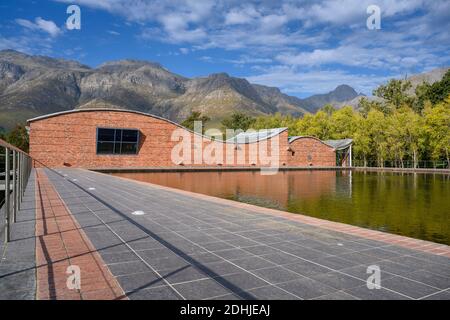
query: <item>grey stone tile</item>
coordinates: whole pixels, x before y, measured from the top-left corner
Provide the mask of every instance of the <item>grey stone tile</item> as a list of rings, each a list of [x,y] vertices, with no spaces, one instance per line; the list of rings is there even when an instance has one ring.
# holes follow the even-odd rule
[[[166,285],[164,281],[153,272],[144,272],[146,273],[141,273],[129,275],[119,276],[117,278],[121,286],[126,293],[141,290],[148,288]]]
[[[146,264],[141,261],[132,261],[130,262],[117,263],[109,265],[108,266],[108,267],[112,274],[115,276],[127,275],[132,274],[145,272],[149,272],[151,270],[150,269]]]
[[[141,290],[128,294],[129,299],[134,300],[181,300],[181,298],[174,290],[167,286],[162,286],[164,287],[159,287]]]
[[[268,268],[256,270],[251,273],[253,273],[267,281],[274,284],[291,281],[297,279],[302,278],[304,277],[300,275],[291,271],[285,269],[281,267],[271,267],[273,268]]]
[[[303,299],[311,299],[335,292],[337,290],[331,287],[309,278],[304,278],[285,283],[277,285],[278,286],[299,297]]]
[[[352,253],[348,253],[339,255],[339,258],[346,260],[351,261],[355,263],[364,264],[369,265],[374,263],[375,262],[380,260],[381,259],[373,256],[371,256],[367,255],[360,252],[354,252]]]
[[[397,292],[408,296],[414,299],[416,299],[432,294],[441,290],[426,285],[418,282],[413,281],[400,277],[393,277],[388,279],[382,279],[381,286],[384,288],[390,289]]]
[[[372,256],[381,259],[387,259],[397,257],[399,257],[399,253],[385,250],[378,248],[372,248],[374,249],[370,249],[361,251],[360,252],[366,255]]]
[[[209,278],[209,276],[205,273],[191,265],[190,266],[180,267],[182,268],[168,269],[160,270],[159,272],[163,278],[167,280],[169,283],[174,284],[191,281],[194,281]]]
[[[242,299],[238,296],[234,294],[225,294],[227,295],[222,295],[210,298],[204,299],[207,300],[240,300]]]
[[[263,255],[260,256],[263,257],[263,258],[278,265],[291,264],[300,260],[296,257],[285,253],[276,252],[278,253],[274,253]]]
[[[366,282],[360,279],[355,279],[354,277],[336,272],[331,272],[315,276],[311,278],[324,284],[337,289],[342,290],[360,286]]]
[[[196,265],[197,268],[212,277],[227,275],[232,274],[241,273],[245,271],[229,262],[225,261],[218,261],[220,262],[216,262],[200,265]]]
[[[238,259],[247,257],[251,255],[250,253],[241,249],[233,248],[235,249],[230,249],[226,250],[216,251],[215,254],[218,255],[224,259],[230,260],[234,259]]]
[[[265,245],[256,245],[258,246],[246,247],[242,249],[256,255],[265,255],[273,253],[277,253],[279,252],[278,250]]]
[[[219,242],[214,242],[202,244],[202,247],[212,252],[230,249],[234,248],[232,245],[227,243],[223,241],[217,241]]]
[[[252,270],[265,268],[277,266],[273,263],[256,256],[251,256],[249,257],[233,260],[232,261],[233,263],[247,270]]]
[[[307,277],[311,277],[317,275],[326,273],[330,272],[330,269],[324,267],[314,263],[302,260],[300,260],[292,264],[290,264],[284,265],[285,268],[302,275]]]
[[[441,291],[437,293],[432,295],[425,298],[423,299],[426,300],[450,300],[450,291],[448,290],[444,291]]]
[[[335,292],[318,297],[313,299],[314,300],[359,300],[359,299],[349,294],[342,291],[338,291],[336,292]]]
[[[210,279],[205,279],[207,280],[202,280],[185,283],[174,285],[174,288],[182,294],[186,299],[191,300],[200,300],[228,294],[233,293],[228,289],[227,289],[222,285],[214,280]]]
[[[139,260],[138,256],[132,252],[131,251],[129,252],[114,253],[106,254],[101,254],[101,255],[103,259],[106,264],[121,263],[129,261],[135,261]]]
[[[360,279],[366,281],[368,278],[372,273],[373,272],[367,273],[368,268],[370,265],[369,264],[365,265],[359,265],[354,267],[346,268],[339,271],[346,274]],[[393,274],[389,273],[382,267],[380,267],[380,273],[381,279],[386,279],[390,278],[394,276]],[[375,262],[374,265],[378,265],[378,262]]]
[[[155,259],[160,259],[170,257],[175,257],[178,255],[172,251],[166,248],[159,248],[157,249],[151,249],[138,251],[138,253],[145,261],[149,261]]]
[[[378,289],[368,289],[366,285],[362,286],[348,289],[343,291],[346,293],[363,300],[412,300],[409,298],[399,294],[382,288]]]
[[[0,290],[0,300],[34,300],[35,298],[35,291],[30,289],[26,289],[28,290],[17,291],[9,290]]]
[[[169,257],[157,259],[145,258],[144,256],[144,260],[149,264],[156,270],[160,270],[177,268],[181,268],[190,265],[190,263],[178,256],[171,256]]]
[[[314,262],[318,263],[323,266],[330,268],[334,270],[340,270],[358,265],[360,264],[357,262],[346,260],[340,258],[335,256],[330,256],[332,257],[328,257],[316,260]]]
[[[299,298],[281,289],[274,286],[268,286],[264,287],[253,289],[246,292],[254,298],[251,299],[258,300],[298,300]]]
[[[252,246],[258,245],[258,242],[252,240],[246,239],[238,239],[236,240],[231,240],[225,241],[229,244],[237,248],[251,247]]]
[[[445,289],[450,288],[450,277],[446,277],[431,273],[427,271],[423,270],[419,270],[411,273],[408,273],[405,277],[412,280],[418,281],[427,285],[435,287],[441,289]],[[450,264],[449,267],[450,269]]]
[[[434,263],[439,263],[448,266],[450,263],[450,258],[445,256],[441,256],[433,254],[426,253],[424,252],[416,251],[411,255],[414,257],[428,261]]]
[[[199,265],[216,262],[223,261],[224,261],[224,259],[214,253],[201,253],[197,254],[194,254],[189,256],[188,261],[193,264],[197,264]]]
[[[215,278],[215,282],[216,281],[221,284],[225,287],[235,292],[246,291],[250,289],[256,288],[269,285],[268,282],[258,278],[249,273],[240,273],[238,274],[234,274]]]

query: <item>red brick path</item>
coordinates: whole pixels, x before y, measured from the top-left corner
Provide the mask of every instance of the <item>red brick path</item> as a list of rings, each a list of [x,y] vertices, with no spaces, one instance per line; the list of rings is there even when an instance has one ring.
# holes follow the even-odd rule
[[[48,299],[61,299],[86,300],[95,299],[99,300],[126,299],[123,291],[104,263],[102,259],[69,211],[43,170],[36,169],[36,239],[37,288],[36,295],[37,300]],[[67,288],[67,280],[71,273],[65,273],[70,265],[75,265],[79,267],[81,272],[81,290]]]

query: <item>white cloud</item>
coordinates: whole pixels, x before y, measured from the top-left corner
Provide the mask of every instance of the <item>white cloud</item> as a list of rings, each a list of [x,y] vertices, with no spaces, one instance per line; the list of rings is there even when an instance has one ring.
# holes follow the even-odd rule
[[[362,92],[366,94],[371,94],[372,89],[382,83],[389,79],[394,75],[384,76],[380,76],[375,74],[365,75],[360,75],[338,70],[297,71],[287,67],[275,67],[259,75],[245,77],[249,82],[269,86],[279,87],[284,92],[288,94],[296,94],[301,93],[308,94],[317,94],[331,91],[341,84],[348,84],[355,88],[358,92]]]
[[[119,32],[112,30],[108,30],[108,33],[115,36],[119,36],[121,34]]]
[[[24,19],[16,19],[16,22],[23,27],[24,27],[31,30],[38,30],[43,31],[47,33],[52,37],[56,37],[57,36],[61,33],[61,29],[52,21],[50,20],[46,20],[40,17],[37,17],[34,22]]]
[[[238,66],[249,65],[252,71],[260,74],[254,80],[271,82],[274,86],[279,82],[284,89],[290,92],[309,90],[313,92],[322,92],[344,82],[370,92],[369,87],[378,84],[379,76],[372,77],[372,73],[397,74],[418,72],[450,63],[450,33],[444,31],[450,29],[450,2],[446,0],[327,0],[311,1],[286,0],[282,1],[256,0],[173,0],[169,1],[149,0],[54,0],[60,2],[73,3],[108,12],[122,17],[129,23],[135,23],[140,31],[139,37],[143,40],[166,42],[180,46],[178,53],[197,50],[220,49],[232,52],[235,58],[221,56],[221,60]],[[366,29],[367,8],[371,3],[381,7],[382,30],[373,31]],[[206,62],[219,61],[219,58],[210,58],[208,52],[200,59]],[[321,78],[320,74],[325,75],[329,80]]]

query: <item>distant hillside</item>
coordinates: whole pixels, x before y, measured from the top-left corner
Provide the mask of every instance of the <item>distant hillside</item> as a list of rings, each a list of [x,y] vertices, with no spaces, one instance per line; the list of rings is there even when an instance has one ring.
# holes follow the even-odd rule
[[[225,73],[214,74],[204,77],[190,79],[170,72],[157,63],[144,61],[126,60],[108,62],[96,68],[91,68],[77,62],[40,56],[32,56],[11,50],[2,50],[0,54],[0,128],[9,129],[19,122],[24,123],[26,119],[45,114],[73,109],[82,105],[86,108],[100,104],[114,105],[118,107],[151,113],[179,122],[186,118],[192,110],[198,110],[211,117],[215,124],[234,111],[240,111],[253,116],[272,114],[277,112],[299,116],[307,112],[314,112],[325,103],[346,101],[357,93],[349,86],[340,86],[328,94],[313,96],[304,100],[284,94],[277,88],[252,84],[244,79],[232,77]]]
[[[411,89],[407,92],[411,95],[415,95],[415,88],[419,85],[423,84],[425,82],[431,84],[438,81],[442,80],[443,77],[449,68],[439,68],[431,70],[431,71],[419,74],[416,74],[406,77],[406,80],[410,81],[412,85]],[[367,96],[360,94],[355,97],[351,99],[345,101],[337,102],[333,102],[331,103],[334,107],[339,108],[346,106],[351,106],[356,109],[358,108],[360,99],[364,97],[371,101],[383,101],[383,99],[378,97],[372,96]]]
[[[349,101],[354,99],[358,97],[358,93],[351,87],[347,85],[340,85],[334,90],[326,94],[321,94],[312,96],[303,100],[303,107],[310,112],[315,112],[326,104],[330,104],[334,105]]]

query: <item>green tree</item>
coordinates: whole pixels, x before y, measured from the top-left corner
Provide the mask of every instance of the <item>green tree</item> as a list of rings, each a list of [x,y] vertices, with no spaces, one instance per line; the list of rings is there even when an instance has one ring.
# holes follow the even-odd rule
[[[437,104],[444,101],[450,94],[450,68],[441,80],[431,84],[425,82],[420,85],[416,86],[415,92],[417,99],[415,104],[415,108],[419,112],[423,110],[425,102],[429,101],[433,104]]]
[[[284,116],[279,113],[274,114],[276,115],[265,116],[261,116],[256,118],[254,123],[253,124],[253,128],[257,130],[261,129],[280,128],[284,127],[288,127],[290,132],[293,132],[296,121],[291,115],[288,115]]]
[[[378,166],[384,167],[384,162],[388,155],[388,145],[386,137],[386,130],[387,126],[386,117],[383,113],[377,110],[373,110],[368,113],[366,121],[367,121],[367,126],[366,128],[372,142],[372,146],[371,147],[374,153],[377,160]]]
[[[6,137],[7,142],[26,152],[28,152],[29,148],[29,137],[25,126],[23,125],[17,124],[12,131],[7,134]]]
[[[201,121],[202,123],[202,133],[204,133],[205,129],[205,125],[210,119],[208,116],[200,114],[202,113],[197,111],[192,111],[188,118],[187,118],[180,124],[183,126],[191,130],[194,130],[194,123],[197,121]]]
[[[450,164],[450,158],[449,154],[450,150],[450,96],[442,102],[432,107],[426,106],[424,110],[424,128],[426,135],[427,143],[430,149],[430,155],[433,160],[438,160],[442,158],[446,158],[447,164]]]
[[[354,121],[354,133],[350,136],[353,140],[353,145],[354,157],[357,159],[363,159],[363,166],[366,167],[368,163],[368,159],[371,155],[373,142],[371,136],[368,126],[368,120],[360,114],[356,114]]]
[[[330,116],[337,110],[334,106],[330,104],[327,104],[320,109],[320,110],[325,112],[326,113]]]
[[[330,117],[330,135],[332,139],[344,139],[353,136],[355,130],[356,114],[351,106],[346,106],[332,113]]]
[[[402,80],[392,79],[385,85],[381,85],[373,91],[373,94],[378,97],[385,99],[387,103],[391,105],[395,108],[399,108],[405,105],[411,106],[414,101],[414,98],[408,94],[408,90],[410,90],[412,86],[410,81],[406,81]]]
[[[359,100],[358,107],[359,113],[365,117],[367,117],[368,113],[372,110],[377,110],[382,112],[385,114],[389,114],[391,110],[391,108],[386,104],[379,101],[372,101],[365,97],[363,97]]]
[[[231,116],[222,120],[221,123],[225,129],[241,130],[246,131],[250,128],[252,127],[255,122],[255,118],[252,117],[241,112],[234,112]]]

